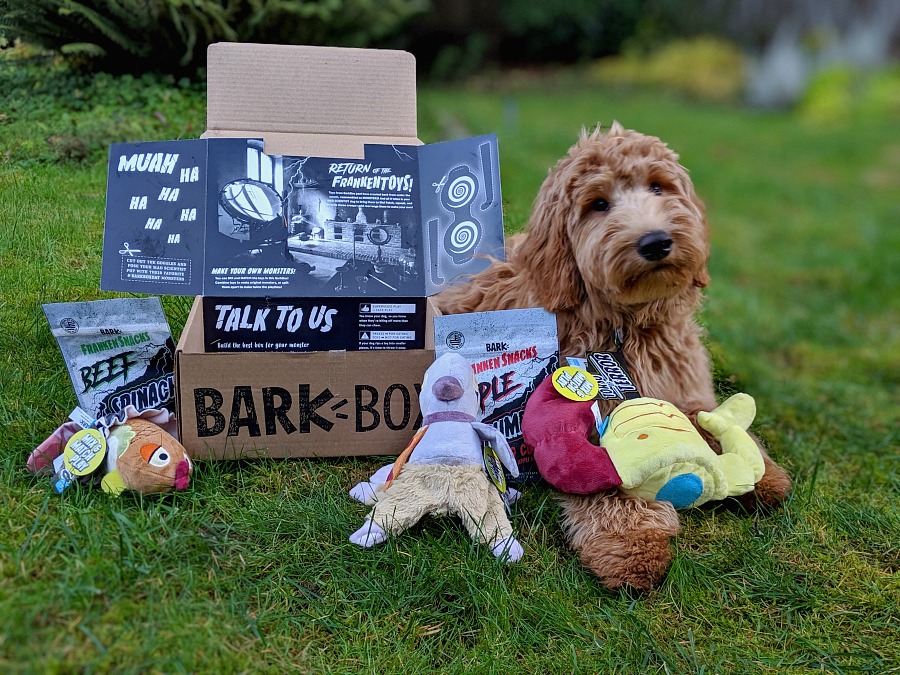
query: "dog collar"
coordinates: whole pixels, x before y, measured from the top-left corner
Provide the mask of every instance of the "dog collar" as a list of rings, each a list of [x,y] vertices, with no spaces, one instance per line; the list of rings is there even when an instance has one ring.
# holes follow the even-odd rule
[[[424,416],[423,421],[423,425],[429,425],[436,422],[452,421],[459,422],[467,422],[471,423],[476,421],[476,419],[473,415],[460,411],[441,411]]]

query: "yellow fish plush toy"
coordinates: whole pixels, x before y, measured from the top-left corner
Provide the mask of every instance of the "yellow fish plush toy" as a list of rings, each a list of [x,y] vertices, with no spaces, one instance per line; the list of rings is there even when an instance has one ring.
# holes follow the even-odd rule
[[[601,436],[601,445],[606,449],[622,480],[620,489],[627,494],[651,500],[669,501],[678,509],[698,506],[710,500],[717,500],[750,492],[763,475],[764,467],[761,452],[747,430],[755,415],[755,402],[751,396],[739,392],[711,411],[698,414],[698,424],[713,435],[721,444],[722,454],[717,456],[684,414],[668,402],[650,398],[639,398],[625,401],[614,409]]]

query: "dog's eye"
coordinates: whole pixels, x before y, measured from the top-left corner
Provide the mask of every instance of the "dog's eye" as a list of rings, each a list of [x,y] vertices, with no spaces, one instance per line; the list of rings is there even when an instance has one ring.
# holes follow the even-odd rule
[[[656,195],[662,195],[662,187],[660,183],[655,181],[650,184],[649,188],[651,192],[652,192]]]
[[[592,203],[591,207],[594,211],[604,212],[609,210],[610,206],[607,200],[603,199],[597,199]]]

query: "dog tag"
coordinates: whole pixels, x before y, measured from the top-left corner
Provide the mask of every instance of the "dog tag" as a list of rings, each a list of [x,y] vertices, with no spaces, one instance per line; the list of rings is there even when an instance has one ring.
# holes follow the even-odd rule
[[[597,380],[598,388],[598,397],[605,399],[630,399],[639,398],[640,394],[636,385],[629,372],[621,352],[615,351],[591,352],[588,357],[588,371],[594,374]]]

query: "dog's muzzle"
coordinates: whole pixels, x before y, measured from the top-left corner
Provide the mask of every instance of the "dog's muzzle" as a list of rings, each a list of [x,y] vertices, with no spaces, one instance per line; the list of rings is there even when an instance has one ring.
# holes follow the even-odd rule
[[[650,232],[642,236],[638,241],[636,247],[639,255],[647,261],[658,261],[663,259],[669,255],[672,249],[673,241],[667,232],[660,230]]]

